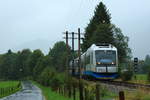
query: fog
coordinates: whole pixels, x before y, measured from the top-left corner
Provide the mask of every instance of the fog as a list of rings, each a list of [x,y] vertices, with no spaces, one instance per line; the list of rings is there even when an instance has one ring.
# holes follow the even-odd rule
[[[82,32],[83,32],[94,12],[95,6],[101,1],[95,0],[0,0],[0,53],[5,53],[9,49],[11,49],[16,52],[16,51],[21,50],[25,48],[29,48],[33,50],[36,49],[41,49],[46,54],[56,41],[61,41],[63,36],[62,32],[67,30],[72,32],[73,31],[77,31],[77,28],[80,27]],[[150,45],[147,43],[150,43],[149,35],[150,29],[150,1],[146,0],[103,0],[109,10],[111,14],[112,19],[112,23],[116,25],[117,27],[121,28],[124,34],[125,35],[129,36],[130,40],[129,45],[132,50],[134,57],[138,57],[141,59],[145,58],[146,54],[150,54]]]

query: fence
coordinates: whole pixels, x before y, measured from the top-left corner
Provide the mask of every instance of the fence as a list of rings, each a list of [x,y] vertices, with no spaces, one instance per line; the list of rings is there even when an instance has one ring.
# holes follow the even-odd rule
[[[3,97],[7,96],[13,93],[14,93],[20,89],[21,85],[21,83],[18,84],[18,85],[10,87],[2,88],[0,88],[0,98]]]
[[[76,80],[76,82],[74,81],[70,83],[62,86],[57,89],[57,92],[62,95],[66,96],[70,98],[73,98],[73,100],[102,100],[102,98],[105,93],[102,92],[102,88],[100,84],[97,84],[93,82],[91,83],[83,81],[81,82],[82,90],[83,90],[82,93],[83,98],[81,99],[79,96],[80,89],[79,88],[79,84]],[[124,93],[123,91],[120,91],[118,95],[119,95],[118,100],[125,100]]]

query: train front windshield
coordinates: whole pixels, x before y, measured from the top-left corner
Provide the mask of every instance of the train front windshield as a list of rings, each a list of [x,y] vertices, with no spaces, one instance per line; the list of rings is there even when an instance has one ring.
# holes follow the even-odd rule
[[[97,50],[96,52],[95,50],[96,61],[97,65],[105,65],[103,64],[115,65],[116,63],[116,51],[108,50]]]

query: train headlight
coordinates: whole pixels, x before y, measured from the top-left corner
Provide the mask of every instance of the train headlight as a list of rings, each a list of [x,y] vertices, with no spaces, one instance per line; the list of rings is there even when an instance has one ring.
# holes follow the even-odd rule
[[[112,62],[112,65],[114,65],[114,62]]]
[[[97,64],[102,64],[99,62],[97,62]]]

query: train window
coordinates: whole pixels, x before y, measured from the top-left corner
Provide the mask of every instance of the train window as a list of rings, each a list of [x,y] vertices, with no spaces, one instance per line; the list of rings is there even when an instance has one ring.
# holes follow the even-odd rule
[[[86,57],[86,65],[89,64],[90,64],[90,55],[87,54]]]
[[[93,52],[91,52],[91,57],[90,62],[92,65],[93,61]]]
[[[88,55],[88,64],[90,64],[90,55]]]
[[[96,61],[102,63],[110,63],[115,64],[116,62],[116,51],[110,50],[98,50],[95,52],[96,56]]]

